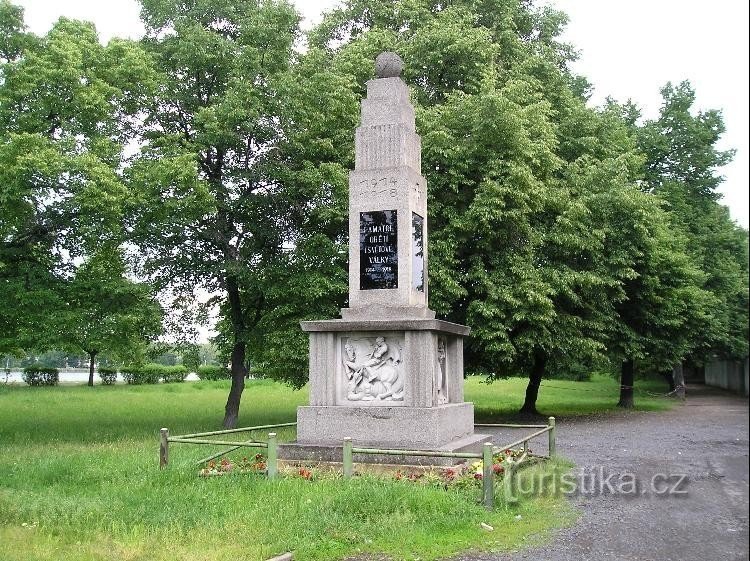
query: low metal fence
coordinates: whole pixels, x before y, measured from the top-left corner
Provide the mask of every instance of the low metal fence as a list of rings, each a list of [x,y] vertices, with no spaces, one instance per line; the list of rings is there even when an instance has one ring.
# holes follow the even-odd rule
[[[168,428],[161,428],[160,433],[159,460],[160,469],[165,468],[169,462],[169,443],[175,443],[205,445],[229,446],[230,447],[197,461],[198,466],[243,447],[256,448],[265,448],[267,452],[267,476],[274,479],[278,472],[278,447],[277,436],[275,432],[268,432],[267,442],[251,440],[238,442],[234,441],[216,440],[201,438],[203,437],[254,431],[259,430],[296,426],[296,422],[283,423],[205,432],[174,436],[170,436]]]
[[[344,479],[351,479],[354,474],[353,454],[419,457],[433,457],[455,459],[474,459],[482,461],[482,503],[490,511],[494,506],[494,483],[493,458],[495,454],[523,445],[523,452],[519,458],[506,457],[503,462],[504,473],[503,488],[504,501],[511,503],[516,500],[513,485],[514,476],[522,463],[533,457],[540,458],[550,458],[556,455],[556,434],[555,417],[549,417],[547,425],[523,424],[476,424],[476,427],[526,429],[540,429],[503,446],[496,446],[491,443],[485,443],[482,448],[482,452],[455,452],[427,450],[381,449],[375,448],[355,447],[351,438],[344,438],[342,445],[342,465]],[[267,452],[266,473],[270,480],[278,475],[278,445],[276,432],[268,432],[267,442],[251,440],[245,441],[212,440],[203,437],[293,426],[297,424],[293,422],[197,433],[170,437],[168,428],[162,428],[160,432],[159,463],[161,469],[165,468],[169,462],[169,443],[230,446],[228,448],[196,462],[202,464],[243,447],[258,448],[265,448]],[[546,433],[548,434],[549,451],[547,456],[530,454],[528,442]]]

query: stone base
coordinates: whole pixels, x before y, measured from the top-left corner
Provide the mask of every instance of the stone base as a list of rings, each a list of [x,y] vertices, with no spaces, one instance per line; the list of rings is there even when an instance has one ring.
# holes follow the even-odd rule
[[[383,306],[362,306],[353,308],[344,308],[340,309],[340,313],[343,320],[350,321],[393,320],[393,318],[406,319],[435,319],[436,315],[435,311],[429,309],[424,306],[399,306],[395,307]]]
[[[323,463],[341,463],[343,455],[341,444],[313,445],[295,442],[278,445],[278,458],[288,465],[305,465]],[[354,453],[353,462],[361,464],[373,464],[417,466],[450,466],[465,462],[472,463],[473,460],[454,458],[428,457],[422,456],[360,454]],[[452,452],[481,452],[481,446],[492,438],[488,435],[473,434],[439,447],[428,449],[430,450]],[[365,445],[355,441],[354,447],[383,447],[370,444]],[[401,445],[400,449],[408,449]]]
[[[399,407],[377,406],[363,407],[341,406],[300,406],[297,412],[297,442],[306,445],[340,445],[345,437],[351,437],[356,446],[371,446],[381,448],[435,449],[473,434],[474,426],[473,403],[466,402],[427,407]]]

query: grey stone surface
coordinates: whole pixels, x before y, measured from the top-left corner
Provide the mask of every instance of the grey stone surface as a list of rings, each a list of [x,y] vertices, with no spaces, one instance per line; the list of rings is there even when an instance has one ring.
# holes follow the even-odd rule
[[[351,329],[316,331],[310,333],[309,367],[310,381],[310,405],[335,405],[367,407],[386,405],[397,407],[431,407],[444,403],[463,403],[463,349],[461,335],[445,330],[414,329],[398,330],[369,330],[360,322],[355,322]],[[387,365],[381,368],[399,376],[399,386],[391,388],[396,395],[382,396],[384,388],[371,392],[363,387],[357,387],[357,383],[373,380],[385,381],[379,370],[381,365],[368,365],[368,351],[375,350],[377,337],[382,337],[390,348],[383,358]],[[359,357],[353,359],[349,355],[345,346],[353,340],[357,341],[356,347]],[[338,326],[347,322],[334,321],[333,325]],[[439,343],[442,339],[443,348],[439,350]],[[365,401],[365,394],[370,394]]]
[[[369,80],[367,98],[362,101],[361,125],[357,128],[355,136],[355,169],[350,172],[349,185],[349,310],[342,310],[342,317],[350,319],[435,316],[427,307],[429,284],[426,272],[428,268],[427,236],[427,183],[421,172],[421,140],[415,129],[414,111],[409,101],[409,89],[400,77]],[[397,284],[396,288],[361,289],[360,282],[361,271],[360,230],[361,213],[370,213],[377,211],[395,211],[397,228],[396,242],[397,266]],[[423,219],[423,268],[415,271],[413,264],[412,219],[414,213]],[[423,290],[416,290],[414,286],[420,278]]]
[[[297,442],[301,444],[324,445],[339,445],[345,437],[350,437],[359,445],[388,448],[434,449],[473,435],[473,403],[460,403],[430,407],[397,407],[303,406],[298,408],[297,416],[298,420]]]
[[[375,64],[376,75],[380,78],[387,78],[399,76],[403,69],[403,62],[399,55],[393,52],[383,52],[376,57]]]
[[[305,332],[330,332],[364,330],[369,331],[408,330],[421,331],[425,330],[448,333],[465,336],[469,335],[471,330],[469,327],[443,320],[431,319],[402,319],[397,317],[392,319],[362,320],[351,321],[347,320],[331,320],[303,321],[299,323]]]

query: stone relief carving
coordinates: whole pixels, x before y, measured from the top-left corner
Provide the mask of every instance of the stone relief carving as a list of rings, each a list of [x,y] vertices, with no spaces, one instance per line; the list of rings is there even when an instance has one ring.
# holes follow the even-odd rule
[[[343,343],[342,362],[347,384],[347,392],[346,399],[350,401],[403,401],[404,395],[404,384],[401,343],[393,338],[387,338],[382,337],[344,338]]]
[[[442,338],[438,338],[437,352],[438,366],[436,370],[437,380],[436,379],[437,397],[437,403],[440,404],[448,403],[447,383],[446,362],[446,341]]]

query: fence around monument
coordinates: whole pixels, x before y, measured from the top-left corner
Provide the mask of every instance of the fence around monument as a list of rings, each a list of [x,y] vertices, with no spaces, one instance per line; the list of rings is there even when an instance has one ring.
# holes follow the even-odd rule
[[[506,457],[503,463],[504,470],[503,493],[505,501],[509,503],[516,501],[513,486],[513,477],[523,462],[530,460],[532,457],[549,459],[556,455],[556,426],[554,417],[549,417],[547,425],[525,424],[476,424],[477,427],[523,429],[540,429],[503,446],[495,446],[491,443],[484,443],[481,453],[425,450],[384,449],[361,447],[355,447],[351,438],[345,438],[342,444],[342,465],[344,479],[351,479],[354,474],[353,454],[416,457],[431,457],[455,459],[474,459],[482,461],[482,502],[486,508],[491,510],[494,505],[494,486],[493,455],[523,445],[523,452],[519,458]],[[214,440],[205,437],[277,428],[296,426],[296,422],[221,430],[174,436],[170,436],[168,428],[162,428],[160,432],[159,461],[160,470],[169,465],[169,443],[228,446],[229,447],[196,462],[200,465],[243,447],[254,448],[263,448],[267,450],[266,467],[266,475],[270,480],[278,475],[278,444],[276,432],[268,432],[267,441],[250,440],[246,441]],[[549,451],[548,456],[532,455],[528,446],[530,440],[539,437],[548,433]]]

